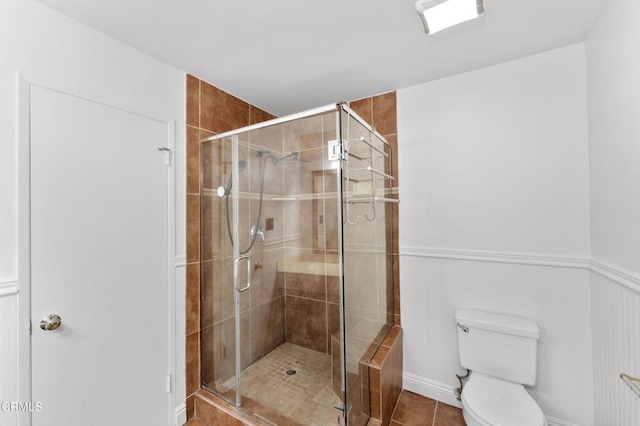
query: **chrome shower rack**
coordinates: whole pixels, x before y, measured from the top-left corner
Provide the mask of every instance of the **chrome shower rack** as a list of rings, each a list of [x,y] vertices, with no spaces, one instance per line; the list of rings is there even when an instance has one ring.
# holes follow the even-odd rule
[[[345,166],[346,174],[345,179],[355,185],[359,185],[364,184],[368,186],[368,191],[363,191],[358,195],[354,195],[354,190],[346,192],[345,198],[346,210],[345,221],[353,225],[359,223],[361,216],[351,217],[352,209],[352,205],[366,203],[370,205],[372,209],[372,214],[364,214],[365,218],[369,221],[377,220],[382,222],[385,218],[385,214],[379,215],[377,205],[380,203],[399,203],[398,199],[380,196],[376,192],[376,181],[383,180],[390,181],[395,180],[393,176],[383,171],[377,170],[375,167],[376,161],[382,159],[388,159],[389,155],[364,137],[352,139],[343,142]],[[367,155],[358,155],[353,152],[358,144],[363,144],[368,151]],[[358,163],[366,161],[369,164],[362,168],[359,163],[358,167],[350,167],[351,159],[357,160]],[[385,144],[387,142],[382,139]]]

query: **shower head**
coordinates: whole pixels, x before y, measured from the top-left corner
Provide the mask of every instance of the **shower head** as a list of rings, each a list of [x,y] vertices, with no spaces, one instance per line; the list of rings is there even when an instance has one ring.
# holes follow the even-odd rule
[[[244,160],[240,160],[238,163],[238,172],[242,172],[246,167],[247,166],[247,162]]]

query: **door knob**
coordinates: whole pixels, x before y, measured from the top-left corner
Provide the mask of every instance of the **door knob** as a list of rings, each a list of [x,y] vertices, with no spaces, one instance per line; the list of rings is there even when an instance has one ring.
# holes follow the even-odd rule
[[[40,328],[46,331],[55,330],[61,325],[61,318],[60,316],[56,314],[52,314],[45,317],[41,320],[40,324]]]

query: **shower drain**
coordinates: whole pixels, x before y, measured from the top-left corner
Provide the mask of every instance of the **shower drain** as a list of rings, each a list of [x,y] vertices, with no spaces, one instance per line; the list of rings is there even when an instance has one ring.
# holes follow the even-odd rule
[[[286,372],[287,375],[292,375],[296,374],[297,371],[294,369],[288,369]]]

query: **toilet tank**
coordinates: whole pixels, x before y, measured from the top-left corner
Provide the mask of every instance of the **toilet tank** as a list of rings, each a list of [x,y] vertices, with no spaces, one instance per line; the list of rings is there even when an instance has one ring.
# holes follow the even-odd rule
[[[458,309],[455,314],[457,332],[460,363],[464,368],[491,376],[526,385],[535,385],[537,366],[537,344],[539,337],[539,329],[537,324],[530,320],[500,314],[483,312],[465,309]]]

